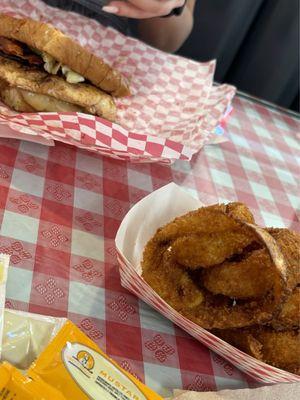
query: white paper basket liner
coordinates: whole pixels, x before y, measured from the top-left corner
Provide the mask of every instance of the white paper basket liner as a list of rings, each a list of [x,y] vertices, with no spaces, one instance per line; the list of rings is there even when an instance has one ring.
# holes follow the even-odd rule
[[[181,315],[167,304],[144,280],[141,276],[141,262],[143,250],[149,239],[153,236],[157,229],[176,217],[203,206],[201,202],[191,196],[174,183],[170,183],[150,194],[135,205],[125,216],[117,233],[116,240],[117,255],[120,266],[121,285],[136,295],[195,338],[212,350],[258,381],[266,383],[300,382],[300,376],[295,375],[266,364],[240,351]]]

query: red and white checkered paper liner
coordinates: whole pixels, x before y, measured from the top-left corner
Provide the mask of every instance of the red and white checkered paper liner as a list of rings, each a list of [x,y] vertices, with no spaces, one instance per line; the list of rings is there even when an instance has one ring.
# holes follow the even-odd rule
[[[199,151],[205,143],[209,143],[216,128],[220,123],[235,93],[235,88],[229,85],[213,86],[215,62],[199,63],[177,56],[167,54],[144,44],[137,40],[124,36],[113,29],[104,27],[98,22],[79,15],[50,7],[38,0],[1,0],[0,12],[46,21],[53,24],[122,72],[131,82],[132,96],[116,100],[118,109],[117,123],[111,123],[101,118],[78,113],[47,113],[19,114],[11,112],[4,106],[0,107],[0,124],[5,124],[23,135],[40,136],[49,140],[57,140],[119,159],[141,162],[153,162],[157,161],[169,163],[177,159],[190,160],[193,154]]]
[[[212,350],[258,381],[266,383],[300,382],[300,377],[262,362],[237,349],[181,315],[166,303],[144,280],[141,276],[140,262],[144,246],[158,228],[174,218],[204,205],[186,193],[175,184],[171,183],[155,191],[143,199],[132,208],[125,217],[119,229],[116,239],[117,255],[120,268],[121,282],[122,286],[126,288],[191,335]],[[143,225],[137,220],[142,217]],[[151,217],[156,220],[151,224]],[[172,218],[165,217],[172,214]]]

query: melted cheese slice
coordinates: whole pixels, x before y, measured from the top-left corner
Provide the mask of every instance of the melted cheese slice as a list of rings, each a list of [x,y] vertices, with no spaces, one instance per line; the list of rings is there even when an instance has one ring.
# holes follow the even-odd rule
[[[82,82],[86,81],[85,80],[85,78],[79,74],[71,70],[69,67],[62,65],[50,55],[44,52],[40,54],[43,59],[44,63],[44,68],[48,73],[56,75],[60,70],[61,68],[62,73],[65,77],[67,82],[74,84]]]

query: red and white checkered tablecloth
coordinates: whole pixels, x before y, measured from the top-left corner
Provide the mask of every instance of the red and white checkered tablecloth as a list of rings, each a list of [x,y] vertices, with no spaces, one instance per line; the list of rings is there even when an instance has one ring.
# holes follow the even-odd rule
[[[238,200],[249,204],[258,223],[300,230],[299,215],[299,163],[300,149],[296,134],[300,132],[300,120],[237,96],[233,105],[235,110],[227,126],[229,142],[207,146],[190,162],[178,161],[172,166],[153,164],[133,164],[104,157],[60,143],[53,147],[10,139],[0,139],[0,251],[12,254],[7,291],[7,307],[69,318],[77,324],[111,356],[161,394],[167,394],[166,388],[182,388],[196,390],[250,386],[254,382],[227,362],[213,353],[134,296],[121,287],[114,243],[115,234],[123,217],[132,205],[154,190],[173,181],[207,203]]]

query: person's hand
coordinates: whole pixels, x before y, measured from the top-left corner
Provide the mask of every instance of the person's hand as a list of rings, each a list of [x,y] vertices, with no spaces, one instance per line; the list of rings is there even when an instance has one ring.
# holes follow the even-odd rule
[[[185,2],[184,0],[125,0],[121,1],[115,0],[111,0],[108,5],[103,7],[103,11],[130,18],[139,19],[144,19],[156,17],[161,17],[167,15],[175,8],[183,6]]]

